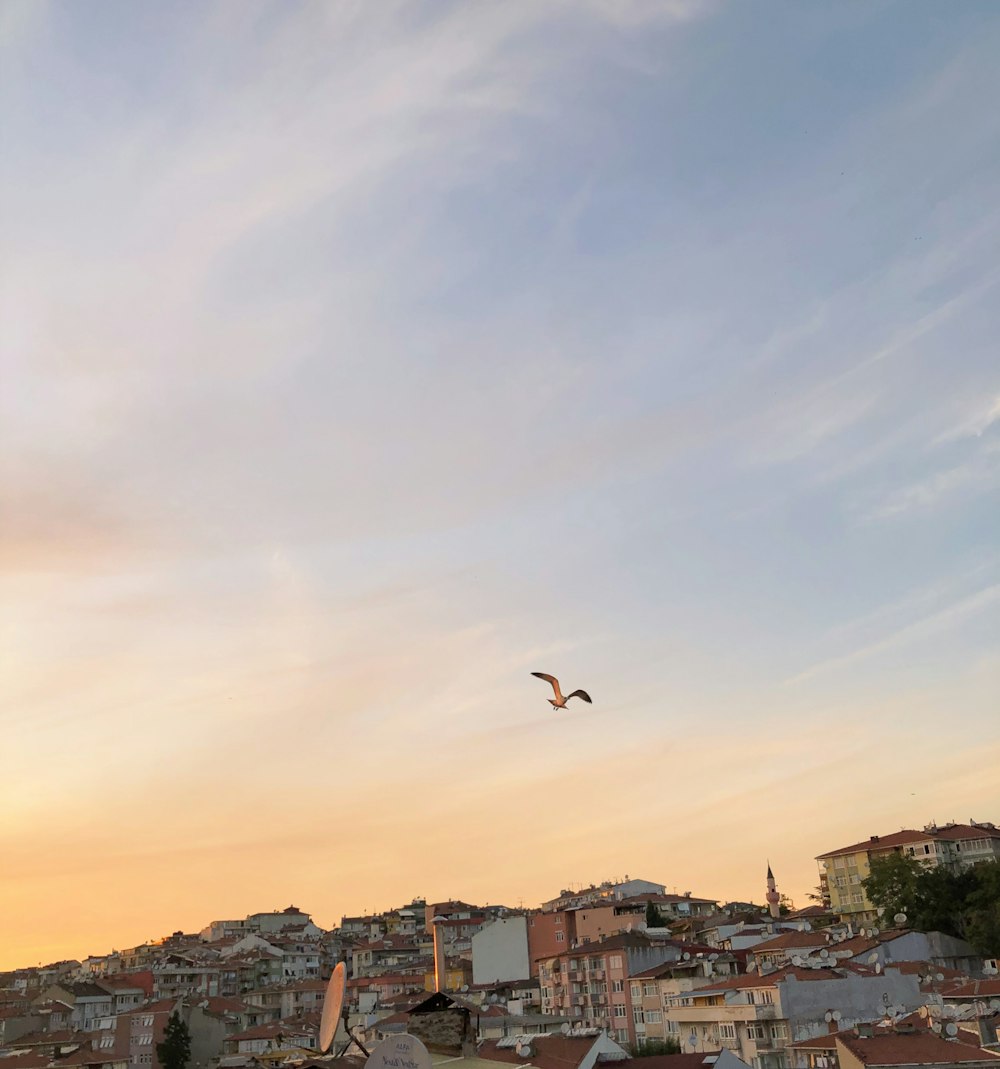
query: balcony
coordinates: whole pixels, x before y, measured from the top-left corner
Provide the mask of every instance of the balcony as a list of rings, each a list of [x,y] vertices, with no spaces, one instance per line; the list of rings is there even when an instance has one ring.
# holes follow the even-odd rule
[[[762,1005],[741,1003],[711,1006],[667,1006],[664,1011],[665,1015],[673,1020],[686,1023],[711,1023],[727,1021],[736,1022],[747,1022],[772,1020],[777,1017],[777,1008],[773,1005]]]
[[[589,977],[593,980],[601,980],[605,979],[605,972],[603,968],[596,968],[589,971]]]

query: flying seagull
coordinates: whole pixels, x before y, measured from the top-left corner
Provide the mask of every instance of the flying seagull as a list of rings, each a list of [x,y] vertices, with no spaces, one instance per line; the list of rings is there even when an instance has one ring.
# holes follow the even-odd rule
[[[552,675],[540,672],[531,672],[532,675],[546,681],[552,685],[555,695],[555,699],[548,699],[553,708],[566,708],[568,701],[574,697],[579,697],[588,703],[592,703],[591,697],[583,690],[578,689],[568,695],[564,696],[561,691],[558,679]]]

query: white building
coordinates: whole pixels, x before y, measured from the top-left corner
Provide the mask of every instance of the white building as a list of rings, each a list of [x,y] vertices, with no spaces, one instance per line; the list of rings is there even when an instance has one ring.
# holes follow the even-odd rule
[[[509,916],[497,920],[481,929],[472,936],[473,984],[485,984],[526,979],[531,975],[531,965],[529,955],[527,918],[523,916]]]

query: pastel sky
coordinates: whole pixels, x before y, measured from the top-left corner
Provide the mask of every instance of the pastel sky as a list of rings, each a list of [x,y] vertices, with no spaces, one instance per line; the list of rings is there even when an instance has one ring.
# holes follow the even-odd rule
[[[799,905],[816,881],[815,854],[873,834],[950,819],[1000,819],[1000,65],[1000,10],[994,0],[807,3],[641,0],[90,2],[7,1],[0,7],[3,386],[0,419],[3,776],[0,780],[0,968],[85,955],[295,902],[328,927],[347,914],[423,896],[532,905],[571,884],[630,874],[709,897],[762,897],[766,862]],[[552,713],[536,668],[591,691],[595,704]]]

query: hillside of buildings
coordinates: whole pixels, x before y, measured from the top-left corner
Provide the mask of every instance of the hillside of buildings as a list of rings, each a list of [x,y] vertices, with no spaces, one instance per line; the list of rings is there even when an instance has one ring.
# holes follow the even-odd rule
[[[763,906],[667,892],[665,883],[630,878],[561,891],[534,909],[417,899],[372,915],[342,917],[339,926],[325,931],[298,907],[208,922],[202,930],[75,960],[0,973],[0,1069],[51,1069],[61,1065],[94,1069],[162,1069],[156,1049],[175,1013],[191,1037],[190,1069],[314,1069],[336,1060],[358,1069],[371,1045],[400,1031],[423,1035],[439,1063],[460,1059],[473,1069],[514,1062],[543,1069],[587,1069],[611,1061],[656,1068],[856,1069],[860,1066],[933,1066],[937,1069],[1000,1069],[1000,981],[996,959],[954,931],[914,924],[901,910],[890,915],[867,895],[887,865],[956,885],[1000,861],[1000,831],[990,823],[973,822],[879,835],[819,854],[817,903],[790,909],[769,866],[761,882]],[[329,975],[340,961],[347,970],[346,1014],[329,1056],[318,1050],[318,1027]]]

